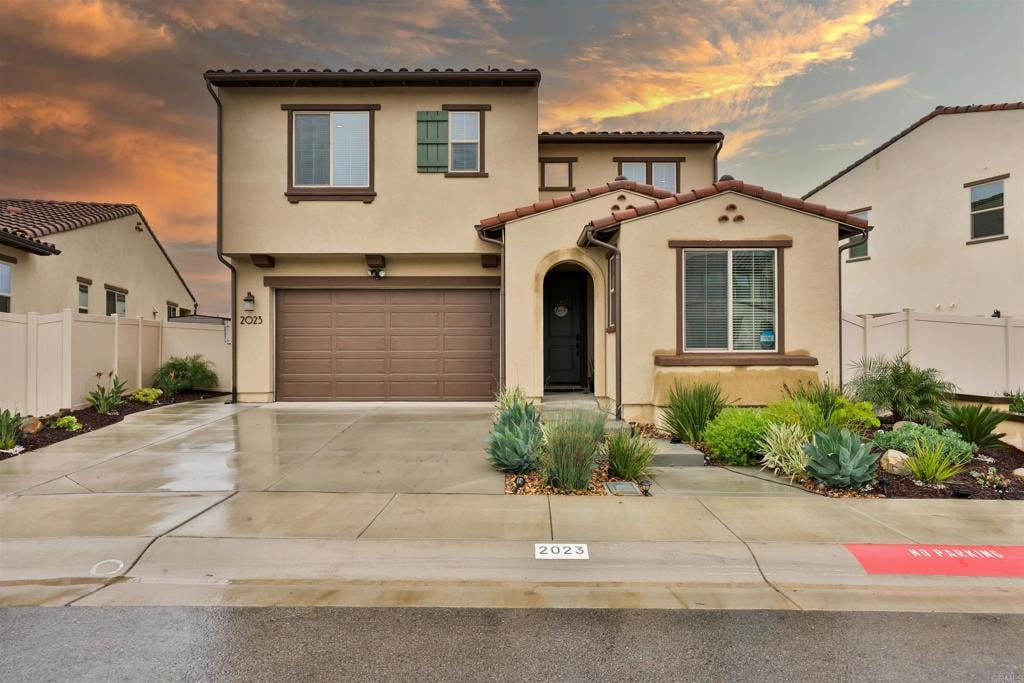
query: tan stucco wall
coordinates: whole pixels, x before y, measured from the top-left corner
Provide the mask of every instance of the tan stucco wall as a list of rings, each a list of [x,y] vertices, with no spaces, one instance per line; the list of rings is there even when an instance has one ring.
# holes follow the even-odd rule
[[[148,320],[166,318],[166,305],[169,300],[191,311],[194,302],[144,224],[141,232],[135,228],[142,221],[136,213],[126,217],[45,237],[62,251],[57,255],[39,256],[0,246],[0,253],[15,257],[19,262],[12,265],[12,313],[38,312],[50,313],[69,308],[78,312],[78,277],[91,279],[89,307],[91,313],[103,315],[105,311],[105,283],[130,291],[126,298],[126,316],[131,317],[141,316]]]
[[[235,333],[238,358],[237,386],[240,400],[244,402],[262,402],[274,400],[274,290],[263,285],[265,276],[349,276],[368,277],[364,255],[344,256],[306,256],[278,257],[274,268],[257,268],[246,258],[234,258],[238,273],[238,310],[240,316],[261,316],[263,322],[258,325],[237,325]],[[423,254],[411,255],[386,253],[386,277],[466,276],[499,277],[499,268],[482,268],[480,255]],[[255,297],[255,309],[252,313],[244,312],[242,300],[250,291]],[[496,247],[481,243],[485,250],[497,253]],[[472,227],[463,227],[474,236]]]
[[[652,420],[655,416],[653,406],[665,404],[669,389],[675,381],[719,380],[727,397],[742,404],[764,404],[781,397],[782,385],[824,377],[838,378],[839,354],[837,255],[837,227],[835,223],[729,192],[622,224],[618,245],[622,251],[623,343],[623,404],[626,418]],[[818,367],[655,367],[654,355],[675,353],[678,310],[675,249],[668,248],[668,240],[739,240],[792,238],[793,246],[784,251],[784,279],[785,349],[787,354],[816,356]],[[728,215],[743,215],[743,222],[718,223],[730,203],[738,208]]]
[[[481,218],[537,200],[537,88],[423,88],[222,89],[223,113],[223,172],[224,248],[225,253],[442,253],[487,251],[486,246],[476,238],[472,228]],[[368,204],[356,201],[306,201],[292,205],[285,196],[288,164],[287,135],[288,114],[280,108],[282,104],[381,104],[375,115],[375,200]],[[484,125],[486,178],[446,178],[444,174],[416,172],[416,111],[441,109],[442,104],[491,104]]]
[[[869,260],[843,264],[844,310],[853,314],[896,312],[906,308],[929,312],[988,315],[997,308],[1005,315],[1024,316],[1024,110],[939,115],[812,196],[809,200],[846,211],[870,206],[869,221],[874,227],[869,244]],[[1011,174],[1004,182],[1006,240],[974,245],[965,244],[970,238],[969,190],[963,184],[1007,173]],[[837,158],[837,168],[845,162]]]
[[[575,143],[571,144],[539,144],[539,158],[566,157],[575,157],[579,160],[573,164],[573,184],[578,191],[614,180],[618,173],[618,164],[612,158],[619,157],[685,157],[686,161],[680,164],[680,190],[685,192],[692,188],[710,185],[714,180],[714,155],[717,144],[622,144]],[[541,200],[564,194],[565,191],[539,192]],[[540,187],[540,167],[538,162],[534,172],[537,182],[535,189]]]

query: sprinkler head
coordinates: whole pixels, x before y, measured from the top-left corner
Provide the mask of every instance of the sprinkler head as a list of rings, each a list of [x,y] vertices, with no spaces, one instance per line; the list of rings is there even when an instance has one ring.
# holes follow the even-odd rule
[[[652,485],[651,481],[647,479],[644,479],[639,482],[639,484],[641,491],[644,496],[650,496],[650,489]]]

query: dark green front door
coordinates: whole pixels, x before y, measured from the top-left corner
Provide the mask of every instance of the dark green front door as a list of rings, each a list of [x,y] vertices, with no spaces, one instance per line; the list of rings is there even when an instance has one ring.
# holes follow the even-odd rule
[[[583,326],[582,306],[584,298],[583,281],[578,272],[551,272],[545,279],[544,343],[545,383],[581,385],[583,381],[582,374]]]

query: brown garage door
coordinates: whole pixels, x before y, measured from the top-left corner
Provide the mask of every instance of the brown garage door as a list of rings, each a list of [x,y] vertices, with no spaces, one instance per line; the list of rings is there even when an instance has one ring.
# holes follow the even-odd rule
[[[276,395],[278,400],[489,400],[497,389],[499,339],[498,290],[278,290],[276,322]]]

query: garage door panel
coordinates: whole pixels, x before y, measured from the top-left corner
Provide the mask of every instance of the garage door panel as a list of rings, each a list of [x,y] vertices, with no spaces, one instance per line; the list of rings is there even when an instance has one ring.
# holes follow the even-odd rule
[[[496,390],[498,370],[498,296],[495,290],[325,290],[277,291],[277,393],[279,400],[490,400]]]

